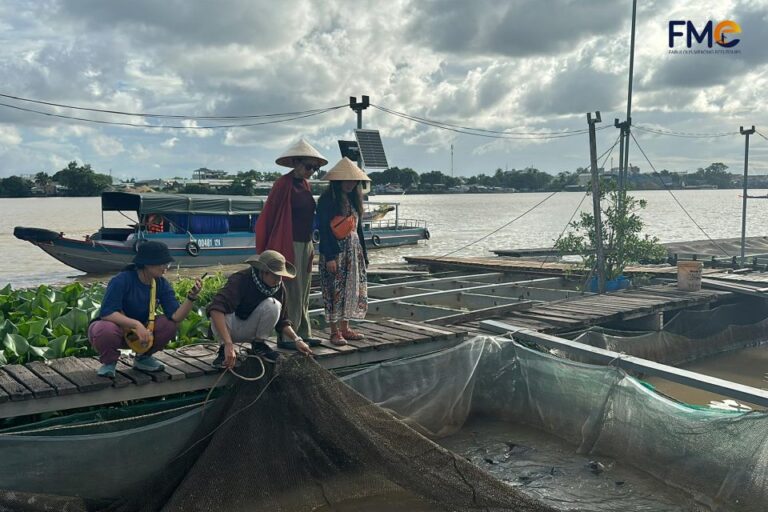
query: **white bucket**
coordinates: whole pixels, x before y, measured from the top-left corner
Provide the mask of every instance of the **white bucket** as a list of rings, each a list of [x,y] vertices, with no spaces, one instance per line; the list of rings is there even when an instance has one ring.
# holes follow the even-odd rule
[[[681,290],[690,291],[697,291],[701,289],[701,283],[703,264],[701,261],[678,261],[677,266],[678,271],[677,276],[677,288]]]

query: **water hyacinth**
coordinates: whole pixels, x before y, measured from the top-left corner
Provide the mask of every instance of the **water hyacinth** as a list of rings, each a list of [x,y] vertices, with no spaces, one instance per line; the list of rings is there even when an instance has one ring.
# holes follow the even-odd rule
[[[22,364],[36,360],[47,360],[70,356],[83,357],[97,355],[87,340],[87,326],[98,314],[106,287],[103,283],[87,284],[74,283],[58,287],[42,285],[34,289],[14,290],[9,284],[0,290],[0,365],[11,364]],[[209,323],[204,311],[205,307],[225,281],[225,276],[220,272],[205,278],[203,288],[195,306],[185,320],[179,325],[177,338],[168,347],[173,348],[199,342],[207,341]],[[182,302],[194,284],[194,279],[177,276],[172,279],[177,298]]]

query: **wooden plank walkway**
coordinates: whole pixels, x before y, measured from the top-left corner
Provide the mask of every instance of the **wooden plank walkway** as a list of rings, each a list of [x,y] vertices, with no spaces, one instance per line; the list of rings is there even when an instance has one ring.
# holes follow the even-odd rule
[[[733,296],[730,292],[717,290],[683,291],[672,285],[655,285],[634,289],[623,290],[600,295],[591,295],[554,301],[538,305],[526,310],[513,312],[500,318],[503,322],[545,333],[559,333],[582,329],[590,326],[641,318],[660,313],[709,304]],[[479,328],[479,322],[458,324],[467,328]]]
[[[533,274],[558,275],[580,275],[585,274],[585,270],[581,265],[567,263],[493,257],[417,257],[407,256],[403,258],[410,264],[417,264],[426,265],[433,269],[457,269],[470,270],[476,272],[480,271],[507,272],[521,272]],[[677,275],[677,268],[669,265],[634,265],[626,267],[624,273],[628,275],[640,274],[663,277],[672,277]],[[704,269],[702,274],[721,273],[716,269]]]
[[[156,397],[201,390],[234,382],[230,374],[223,375],[210,364],[215,356],[215,347],[207,344],[160,352],[156,356],[167,366],[163,372],[147,373],[133,369],[130,356],[123,356],[117,366],[118,373],[114,380],[97,376],[96,371],[101,364],[94,358],[79,358],[69,357],[48,362],[34,362],[24,365],[7,365],[0,368],[0,418],[4,418]],[[323,345],[313,348],[316,360],[323,366],[330,369],[379,362],[402,357],[410,357],[453,346],[461,342],[469,332],[463,327],[428,325],[416,322],[387,319],[382,321],[360,323],[354,327],[366,335],[366,340],[350,342],[348,346],[336,347],[327,342],[331,334],[327,331],[315,331],[314,335],[324,340]],[[279,350],[291,356],[297,352]]]

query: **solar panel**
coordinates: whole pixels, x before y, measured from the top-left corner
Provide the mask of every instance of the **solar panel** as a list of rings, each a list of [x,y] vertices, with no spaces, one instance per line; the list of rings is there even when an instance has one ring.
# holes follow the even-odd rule
[[[357,163],[359,155],[359,149],[358,145],[356,141],[352,141],[338,140],[339,145],[341,154],[342,157],[346,157],[353,161],[353,162]]]
[[[385,169],[389,168],[381,139],[380,134],[378,130],[365,130],[359,129],[354,131],[362,158],[364,168],[378,168]]]

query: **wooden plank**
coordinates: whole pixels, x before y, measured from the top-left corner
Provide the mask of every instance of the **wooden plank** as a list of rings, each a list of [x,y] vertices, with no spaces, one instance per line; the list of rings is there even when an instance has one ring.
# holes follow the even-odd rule
[[[112,386],[112,381],[108,378],[98,376],[94,370],[78,359],[72,356],[50,361],[51,367],[76,385],[80,392],[88,392],[100,390]]]
[[[173,357],[182,361],[201,370],[206,374],[212,374],[219,373],[220,369],[213,368],[210,363],[215,359],[215,355],[196,357],[187,355],[185,350],[181,352],[177,351],[168,351],[167,353]],[[247,347],[251,347],[248,343]]]
[[[413,331],[409,329],[405,329],[401,326],[386,324],[382,322],[370,327],[390,339],[393,344],[398,345],[406,343],[420,342],[426,339],[432,339],[428,336],[426,336],[422,333]]]
[[[428,326],[423,324],[408,322],[391,319],[385,323],[401,330],[409,330],[418,334],[422,333],[426,340],[450,339],[458,337],[457,335],[451,331],[440,329],[433,326]]]
[[[179,371],[183,374],[183,378],[196,378],[206,374],[205,370],[196,365],[192,365],[186,361],[191,357],[179,357],[178,352],[170,350],[156,354],[159,360],[165,364]]]
[[[33,398],[32,392],[6,372],[0,369],[0,388],[2,388],[8,396],[11,401],[18,401],[27,400]]]
[[[192,367],[176,359],[171,357],[165,351],[160,351],[154,354],[153,354],[156,359],[165,365],[164,372],[168,374],[171,380],[179,380],[187,378],[186,372],[184,371],[184,367],[192,368]],[[201,376],[204,373],[200,370],[198,370]]]
[[[40,378],[49,384],[56,392],[60,396],[72,394],[78,392],[78,388],[71,382],[48,365],[41,361],[33,361],[25,366]]]
[[[444,327],[453,324],[461,322],[490,318],[512,311],[530,308],[538,302],[530,301],[518,301],[511,304],[505,304],[492,307],[477,309],[472,311],[426,320],[425,324],[439,325]]]
[[[3,367],[5,371],[21,383],[32,392],[35,398],[44,398],[56,395],[56,390],[30,370],[23,365],[15,364],[11,364]]]

